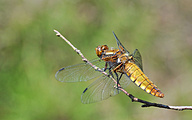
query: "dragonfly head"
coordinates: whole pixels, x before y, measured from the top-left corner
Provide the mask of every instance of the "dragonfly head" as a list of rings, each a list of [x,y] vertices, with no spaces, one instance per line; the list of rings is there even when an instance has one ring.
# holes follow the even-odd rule
[[[108,46],[107,45],[103,45],[101,46],[97,46],[99,47],[95,48],[96,53],[98,57],[101,57],[103,53],[107,50],[109,50]]]

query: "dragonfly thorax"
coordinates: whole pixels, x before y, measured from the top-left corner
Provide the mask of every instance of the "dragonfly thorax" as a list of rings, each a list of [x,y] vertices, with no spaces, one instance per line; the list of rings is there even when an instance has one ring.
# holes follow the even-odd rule
[[[122,54],[121,50],[120,52],[119,49],[109,49],[107,45],[101,45],[103,46],[99,46],[95,49],[96,51],[96,53],[98,57],[107,62],[112,62],[116,63],[117,61],[118,56]]]
[[[117,62],[118,63],[123,63],[124,64],[128,62],[129,61],[129,57],[127,53],[126,53],[119,55]]]

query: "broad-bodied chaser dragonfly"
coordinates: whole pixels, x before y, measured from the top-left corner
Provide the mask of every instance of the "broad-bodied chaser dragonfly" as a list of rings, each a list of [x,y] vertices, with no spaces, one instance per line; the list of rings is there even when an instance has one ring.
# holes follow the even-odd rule
[[[132,54],[129,53],[121,43],[117,37],[113,31],[113,33],[116,39],[118,47],[118,49],[109,49],[107,45],[98,46],[95,50],[96,50],[96,54],[100,59],[90,61],[93,63],[91,64],[93,64],[100,68],[101,68],[111,76],[117,80],[117,84],[108,76],[106,76],[97,71],[94,70],[89,64],[85,63],[83,63],[75,65],[62,68],[57,72],[55,76],[58,81],[65,82],[78,82],[92,80],[96,80],[91,84],[84,90],[82,95],[81,98],[82,103],[91,103],[100,101],[108,98],[112,96],[116,95],[121,91],[117,88],[119,84],[123,89],[129,85],[130,81],[134,82],[135,84],[146,92],[154,96],[162,98],[164,97],[164,95],[157,87],[152,81],[150,81],[148,77],[143,73],[142,60],[140,53],[137,48]]]

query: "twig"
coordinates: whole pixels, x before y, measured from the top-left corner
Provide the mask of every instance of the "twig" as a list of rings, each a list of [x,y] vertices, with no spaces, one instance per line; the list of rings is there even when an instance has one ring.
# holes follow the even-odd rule
[[[118,89],[120,90],[128,96],[132,101],[133,102],[137,102],[142,103],[144,104],[140,107],[153,107],[151,106],[155,107],[168,109],[175,110],[183,111],[184,110],[192,110],[192,106],[171,106],[162,104],[149,102],[144,100],[142,100],[133,96],[133,95],[129,93],[125,90],[119,85],[119,88]],[[98,67],[94,65],[86,59],[82,53],[75,47],[62,35],[56,30],[53,31],[57,33],[55,34],[59,37],[60,37],[72,47],[76,53],[77,53],[81,56],[83,61],[87,63],[94,69],[111,78],[115,83],[116,84],[117,84],[116,80],[101,69]]]

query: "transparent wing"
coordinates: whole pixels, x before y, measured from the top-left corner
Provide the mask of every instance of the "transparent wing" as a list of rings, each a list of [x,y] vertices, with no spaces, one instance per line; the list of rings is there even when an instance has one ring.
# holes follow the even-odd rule
[[[107,76],[101,75],[103,76],[97,77],[97,80],[96,80],[91,84],[84,90],[82,95],[81,98],[82,103],[87,104],[96,102],[107,99],[107,98],[111,97],[120,93],[120,90],[119,90],[115,88],[116,86],[115,82],[109,77]],[[123,75],[120,81],[120,84],[122,88],[124,88],[128,86],[130,82],[129,78],[125,75]]]
[[[119,50],[123,51],[129,54],[129,53],[121,43],[114,32],[113,33],[116,39]]]
[[[55,78],[59,81],[64,82],[77,82],[90,80],[96,77],[97,76],[101,75],[101,73],[97,71],[94,70],[89,64],[85,63],[81,63],[81,64],[74,65],[62,68],[55,74]],[[91,63],[102,69],[105,66],[105,62],[103,61],[98,60],[94,60],[90,62],[93,62]]]
[[[81,97],[81,99],[82,103],[86,104],[100,101],[106,99],[119,93],[117,89],[114,86],[116,85],[114,81],[113,83],[113,80],[110,80],[112,79],[106,76],[102,76],[100,77],[86,88],[83,93]]]
[[[140,53],[138,49],[135,49],[133,53],[131,54],[133,57],[136,65],[143,71],[142,60],[141,54]]]
[[[120,80],[120,84],[122,88],[126,88],[130,83],[131,81],[124,73]]]

